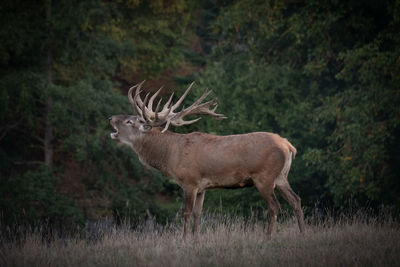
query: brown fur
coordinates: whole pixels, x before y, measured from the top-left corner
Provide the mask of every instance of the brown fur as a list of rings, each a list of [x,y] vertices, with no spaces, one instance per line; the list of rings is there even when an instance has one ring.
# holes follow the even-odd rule
[[[161,133],[159,127],[147,132],[142,132],[138,129],[144,124],[134,116],[119,115],[111,117],[111,123],[118,132],[114,138],[132,147],[143,163],[157,169],[173,178],[184,189],[185,213],[184,236],[186,240],[188,229],[189,219],[193,211],[194,223],[193,232],[198,236],[198,224],[204,198],[205,190],[213,188],[237,188],[255,185],[267,203],[270,214],[270,219],[267,234],[271,235],[280,206],[274,194],[275,187],[294,209],[298,220],[300,231],[304,231],[303,215],[300,204],[300,199],[290,187],[287,177],[292,159],[296,154],[296,148],[286,139],[276,134],[264,132],[257,132],[239,135],[217,136],[204,133],[177,134],[169,131]]]

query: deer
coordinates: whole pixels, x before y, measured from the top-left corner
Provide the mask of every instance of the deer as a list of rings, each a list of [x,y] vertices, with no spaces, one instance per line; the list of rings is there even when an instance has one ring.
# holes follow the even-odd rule
[[[209,101],[203,102],[212,91],[207,89],[202,95],[188,107],[177,110],[182,103],[193,86],[194,82],[190,84],[180,98],[173,104],[173,92],[160,110],[161,99],[153,110],[154,101],[161,91],[163,86],[151,96],[148,92],[143,100],[140,95],[144,81],[131,87],[128,92],[129,101],[138,115],[114,115],[109,118],[111,126],[116,130],[110,134],[112,139],[133,149],[142,164],[148,167],[154,168],[173,179],[183,190],[184,195],[183,230],[183,239],[187,241],[191,218],[193,214],[193,226],[192,230],[195,240],[199,238],[199,222],[206,190],[216,188],[239,188],[255,186],[267,204],[269,215],[266,238],[270,239],[276,222],[280,205],[274,192],[275,188],[289,204],[295,213],[300,233],[303,233],[305,229],[303,212],[301,206],[301,199],[292,189],[288,180],[288,175],[292,161],[297,152],[296,148],[285,138],[273,133],[265,132],[254,132],[243,134],[221,136],[198,132],[183,134],[173,132],[167,129],[172,125],[177,127],[192,124],[198,121],[201,117],[190,120],[183,120],[187,115],[207,115],[218,120],[226,119],[225,115],[215,113],[218,106],[216,97]]]

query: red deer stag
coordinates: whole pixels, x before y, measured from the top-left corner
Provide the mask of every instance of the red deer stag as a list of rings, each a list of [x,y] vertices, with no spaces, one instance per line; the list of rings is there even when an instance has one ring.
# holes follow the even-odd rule
[[[175,104],[172,103],[173,93],[160,111],[161,98],[153,111],[153,102],[160,92],[161,88],[149,98],[149,92],[142,101],[140,96],[143,82],[130,88],[128,94],[129,100],[138,115],[115,115],[110,118],[110,122],[116,132],[111,133],[111,138],[129,146],[135,151],[143,164],[154,168],[173,178],[181,187],[184,192],[184,229],[183,238],[187,240],[190,215],[194,216],[193,232],[197,240],[199,220],[206,189],[219,188],[238,188],[255,185],[260,193],[267,203],[270,215],[267,234],[270,238],[275,223],[280,205],[274,193],[275,188],[294,210],[297,217],[300,232],[304,232],[304,221],[299,196],[295,194],[288,182],[288,175],[292,160],[296,153],[295,147],[286,139],[276,134],[265,132],[256,132],[238,135],[220,136],[196,132],[185,134],[180,134],[168,131],[169,125],[178,126],[192,124],[201,118],[186,121],[182,119],[188,115],[208,115],[217,119],[225,119],[224,115],[215,113],[217,107],[216,99],[203,103],[204,99],[209,95],[211,91],[206,90],[203,95],[190,106],[177,111],[193,85],[193,82]]]

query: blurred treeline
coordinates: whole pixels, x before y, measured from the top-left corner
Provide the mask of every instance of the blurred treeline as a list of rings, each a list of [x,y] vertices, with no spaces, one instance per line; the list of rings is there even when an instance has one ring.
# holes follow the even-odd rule
[[[125,95],[129,86],[146,79],[145,87],[153,91],[164,84],[167,92],[183,90],[192,80],[198,84],[187,101],[191,101],[207,87],[212,88],[220,103],[218,110],[229,118],[221,122],[205,118],[196,124],[176,131],[182,132],[201,131],[217,134],[231,134],[259,131],[275,132],[289,139],[299,149],[289,177],[293,188],[301,196],[304,207],[343,208],[350,204],[377,208],[383,205],[400,209],[400,1],[339,1],[303,0],[266,1],[248,0],[228,1],[140,0],[34,1],[4,0],[0,5],[0,114],[1,118],[0,133],[0,217],[6,225],[40,222],[67,226],[101,218],[136,221],[152,215],[160,221],[172,220],[181,207],[181,191],[177,185],[156,171],[143,168],[134,152],[113,142],[109,137],[111,130],[107,118],[113,114],[134,113]],[[205,208],[246,214],[267,209],[255,188],[239,190],[216,190],[207,192]]]

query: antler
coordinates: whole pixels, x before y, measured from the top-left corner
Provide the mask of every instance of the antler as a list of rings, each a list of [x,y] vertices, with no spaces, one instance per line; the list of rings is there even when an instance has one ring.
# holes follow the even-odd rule
[[[194,82],[191,83],[184,93],[175,104],[172,104],[172,100],[174,93],[172,93],[168,100],[164,105],[160,113],[159,110],[162,98],[158,101],[155,111],[153,111],[153,102],[162,89],[162,87],[151,96],[148,103],[147,102],[150,93],[146,95],[143,101],[140,96],[141,90],[141,86],[143,85],[144,81],[134,86],[129,89],[128,96],[130,102],[136,111],[138,115],[150,125],[153,126],[161,126],[165,124],[165,126],[161,133],[166,131],[170,125],[179,126],[191,124],[196,122],[201,119],[201,117],[187,121],[183,120],[184,117],[190,115],[209,115],[219,120],[227,118],[222,114],[215,113],[216,108],[218,107],[216,99],[203,103],[201,102],[212,92],[206,89],[202,96],[187,108],[183,108],[180,112],[174,112],[182,103],[194,84]],[[132,96],[134,88],[136,88],[134,97]]]

